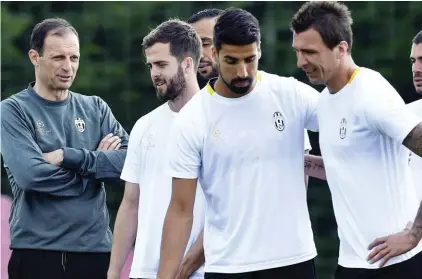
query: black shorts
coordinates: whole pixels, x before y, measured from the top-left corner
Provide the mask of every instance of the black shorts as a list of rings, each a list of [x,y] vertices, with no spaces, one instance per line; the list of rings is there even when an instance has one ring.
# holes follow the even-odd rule
[[[316,279],[316,275],[315,271],[314,260],[310,260],[305,262],[283,267],[256,271],[251,272],[230,274],[224,273],[205,273],[205,279]]]
[[[9,279],[106,279],[110,258],[110,253],[81,253],[67,252],[20,249],[18,250],[13,250],[9,261],[8,268]]]
[[[378,269],[370,269],[350,268],[346,268],[338,265],[336,271],[335,275],[335,279],[422,279],[422,251],[409,260],[385,267]]]

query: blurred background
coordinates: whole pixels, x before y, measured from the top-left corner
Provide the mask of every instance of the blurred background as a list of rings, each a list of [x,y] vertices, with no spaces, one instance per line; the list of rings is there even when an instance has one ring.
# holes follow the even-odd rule
[[[34,70],[27,56],[31,31],[35,24],[48,17],[61,17],[73,24],[80,36],[81,57],[79,71],[71,90],[87,95],[98,95],[108,103],[117,119],[129,133],[137,119],[154,109],[160,104],[157,100],[141,48],[142,39],[149,31],[160,23],[170,18],[188,19],[192,14],[207,8],[218,8],[222,9],[232,6],[246,9],[257,17],[261,24],[262,42],[262,56],[259,69],[284,76],[293,76],[307,83],[307,78],[296,66],[296,57],[291,47],[292,36],[289,27],[290,18],[304,2],[215,2],[211,1],[191,2],[15,2],[1,1],[1,98],[3,99],[24,89],[34,80]],[[352,54],[357,65],[374,69],[382,73],[408,103],[417,99],[412,82],[411,66],[409,58],[412,38],[422,29],[422,2],[346,2],[352,12],[354,39]],[[332,277],[337,262],[338,244],[336,224],[332,209],[331,198],[328,186],[325,182],[311,178],[309,183],[308,202],[317,247],[319,255],[316,259],[318,278],[328,279]],[[114,221],[123,193],[123,184],[118,185],[107,185],[107,201],[111,219],[111,229],[114,225]],[[11,197],[11,191],[2,165],[1,186],[1,194]],[[318,133],[309,133],[313,149],[311,153],[319,155]],[[320,92],[323,87],[316,87]]]

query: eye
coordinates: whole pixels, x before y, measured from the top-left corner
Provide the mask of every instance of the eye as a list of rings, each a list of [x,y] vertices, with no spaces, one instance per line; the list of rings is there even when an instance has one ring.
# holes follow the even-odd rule
[[[413,64],[417,61],[415,59],[411,58],[410,60],[411,64]]]
[[[236,64],[236,61],[232,59],[225,59],[225,62],[228,64],[232,65]]]
[[[257,57],[251,57],[253,58],[249,58],[245,60],[247,62],[245,63],[250,63],[254,61],[256,58]]]

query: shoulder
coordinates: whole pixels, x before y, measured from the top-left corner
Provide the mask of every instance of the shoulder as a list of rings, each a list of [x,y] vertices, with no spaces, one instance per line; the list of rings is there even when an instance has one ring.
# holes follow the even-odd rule
[[[272,89],[273,90],[278,91],[282,90],[284,92],[289,91],[293,91],[295,90],[295,86],[298,81],[293,77],[287,77],[265,72],[265,71],[260,70],[258,73],[258,80],[259,80],[266,86]]]
[[[4,113],[9,113],[13,111],[16,111],[21,110],[22,106],[25,106],[26,103],[31,103],[31,100],[28,98],[30,97],[29,93],[27,89],[25,89],[17,93],[12,95],[2,101],[1,102],[1,108],[2,118]]]
[[[164,113],[166,113],[165,109],[168,109],[168,103],[164,103],[150,112],[139,118],[135,123],[132,129],[131,134],[142,134],[152,123],[160,121],[161,118]]]
[[[267,73],[261,70],[259,77],[261,76],[262,82],[273,91],[277,93],[281,93],[281,95],[287,97],[300,96],[309,94],[314,94],[319,95],[318,91],[309,85],[305,83],[300,81],[294,77],[287,77],[274,74]]]
[[[422,117],[422,99],[415,101],[407,105],[412,112],[421,117]]]
[[[100,97],[95,95],[86,95],[79,93],[71,91],[69,91],[72,96],[76,102],[89,104],[93,104],[93,103],[98,106],[107,105],[105,101]]]
[[[397,92],[394,88],[388,81],[381,73],[371,69],[367,68],[361,67],[357,77],[356,76],[357,83],[361,90],[376,92],[382,92],[386,90]]]

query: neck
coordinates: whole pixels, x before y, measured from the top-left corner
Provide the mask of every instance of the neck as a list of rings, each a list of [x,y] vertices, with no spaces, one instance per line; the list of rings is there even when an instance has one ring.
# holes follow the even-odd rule
[[[332,77],[327,83],[326,85],[328,89],[331,94],[334,94],[341,90],[342,88],[346,86],[352,76],[354,72],[358,67],[354,62],[351,56],[349,56],[345,61],[340,64],[339,68],[336,69],[335,72]]]
[[[45,86],[40,82],[36,80],[35,84],[33,89],[38,95],[47,100],[54,101],[62,101],[66,99],[68,95],[68,90],[52,90]]]
[[[246,95],[252,91],[256,85],[257,79],[254,80],[250,88],[246,93],[242,94],[235,93],[230,90],[224,82],[221,77],[222,76],[219,76],[216,81],[214,85],[215,92],[223,97],[228,98],[238,98]]]
[[[199,85],[198,84],[196,78],[194,80],[190,80],[187,84],[186,90],[182,92],[181,93],[180,95],[173,100],[169,101],[168,104],[171,110],[175,112],[179,112],[183,107],[193,96],[195,94],[200,91]]]

